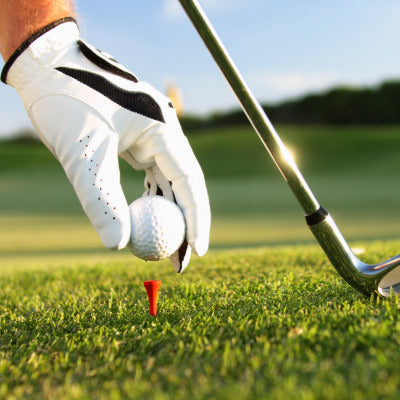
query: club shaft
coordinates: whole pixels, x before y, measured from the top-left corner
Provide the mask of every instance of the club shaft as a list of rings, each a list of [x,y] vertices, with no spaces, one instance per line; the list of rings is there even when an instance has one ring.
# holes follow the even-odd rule
[[[348,283],[361,292],[367,295],[377,292],[387,297],[393,292],[400,295],[400,255],[392,258],[379,264],[369,265],[362,262],[355,256],[330,215],[320,206],[294,162],[291,156],[260,105],[253,95],[198,2],[194,0],[179,0],[185,11],[236,95],[246,115],[305,212],[308,225],[335,268]]]
[[[319,209],[319,204],[296,165],[290,153],[287,149],[272,125],[260,104],[252,93],[210,22],[197,0],[179,0],[182,6],[211,54],[234,92],[245,113],[255,130],[302,207],[306,214],[311,214]]]

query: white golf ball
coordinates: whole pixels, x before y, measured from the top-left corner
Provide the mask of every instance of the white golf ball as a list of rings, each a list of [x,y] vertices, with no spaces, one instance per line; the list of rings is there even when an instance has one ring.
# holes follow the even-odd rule
[[[131,219],[131,229],[130,248],[132,253],[136,256],[147,261],[157,261],[167,258],[179,249],[185,237],[185,222],[183,214],[177,205],[173,202],[162,196],[144,196],[131,203],[129,207]]]

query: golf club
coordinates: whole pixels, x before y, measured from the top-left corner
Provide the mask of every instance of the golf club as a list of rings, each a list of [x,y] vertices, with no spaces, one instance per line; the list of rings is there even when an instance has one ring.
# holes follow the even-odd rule
[[[362,262],[355,256],[329,213],[319,204],[296,165],[292,157],[272,125],[264,111],[250,90],[197,0],[179,0],[180,3],[234,92],[250,122],[305,212],[306,222],[328,258],[341,276],[353,287],[367,296],[377,293],[388,298],[392,293],[396,295],[400,294],[400,255],[376,265],[370,265]]]

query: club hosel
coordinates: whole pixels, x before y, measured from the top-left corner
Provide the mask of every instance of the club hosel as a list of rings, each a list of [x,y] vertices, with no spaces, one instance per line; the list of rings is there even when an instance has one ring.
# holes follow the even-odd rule
[[[369,280],[367,276],[360,277],[360,268],[368,265],[363,263],[356,257],[331,216],[322,206],[315,212],[306,216],[307,224],[332,264],[341,276],[352,286],[366,295],[370,295],[377,288],[374,287],[376,278],[372,274]]]

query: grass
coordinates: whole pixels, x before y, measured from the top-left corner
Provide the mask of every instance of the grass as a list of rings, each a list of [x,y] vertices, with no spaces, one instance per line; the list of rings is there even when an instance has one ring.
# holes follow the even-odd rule
[[[238,398],[255,399],[277,398],[324,399],[349,398],[396,398],[400,381],[398,350],[400,339],[399,302],[394,299],[386,301],[363,298],[339,278],[314,246],[250,250],[213,251],[203,259],[195,258],[189,272],[178,278],[164,262],[156,268],[140,262],[99,262],[93,265],[78,262],[49,270],[18,271],[2,277],[2,288],[0,292],[1,359],[0,364],[0,394],[9,399],[29,396],[44,399],[168,399]],[[145,292],[141,282],[149,277],[150,271],[163,281],[159,302],[159,316],[156,321],[148,315]],[[382,245],[373,245],[368,250],[369,257],[380,257]]]
[[[0,398],[75,399],[288,399],[332,399],[397,398],[400,392],[400,360],[398,353],[400,338],[399,299],[364,298],[344,282],[333,269],[305,227],[301,210],[249,128],[236,128],[191,135],[190,140],[206,174],[213,214],[211,249],[203,258],[193,256],[188,270],[182,275],[175,274],[169,262],[146,263],[132,257],[128,251],[114,252],[105,250],[84,215],[61,169],[42,147],[25,144],[0,144]],[[296,152],[299,165],[318,198],[332,213],[352,245],[358,248],[367,263],[379,262],[397,253],[400,246],[397,171],[400,148],[399,127],[280,127],[282,136]],[[149,316],[143,280],[162,279],[157,321]],[[130,202],[142,192],[142,176],[132,172],[122,163],[123,187]]]

